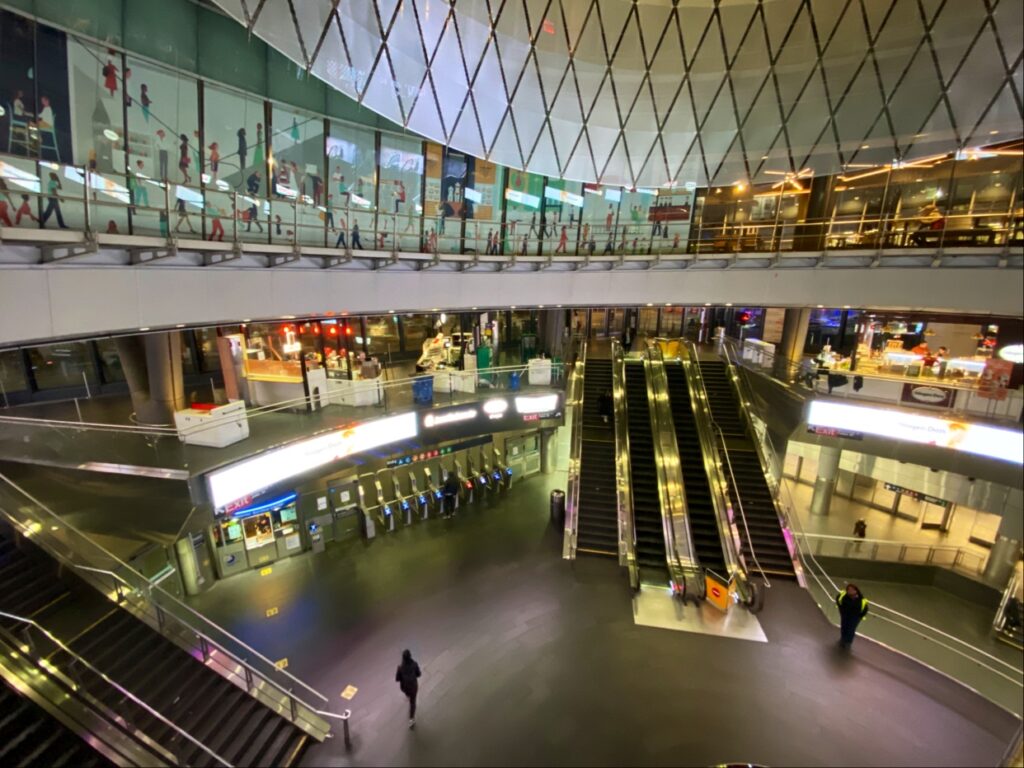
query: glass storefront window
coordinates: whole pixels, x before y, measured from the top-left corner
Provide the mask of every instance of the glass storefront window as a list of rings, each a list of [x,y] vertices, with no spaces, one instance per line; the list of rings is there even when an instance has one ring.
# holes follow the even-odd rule
[[[655,223],[649,221],[649,213],[657,198],[657,191],[653,189],[639,189],[631,191],[623,191],[619,216],[619,231],[616,235],[616,252],[630,254],[647,253],[653,244],[655,236]],[[660,222],[657,223],[657,232],[660,239],[661,233]]]
[[[540,235],[540,209],[544,183],[544,177],[538,175],[516,170],[510,170],[508,185],[505,191],[506,206],[505,255],[521,255],[536,254]]]
[[[839,176],[833,188],[833,204],[830,213],[826,241],[827,247],[831,249],[878,247],[881,227],[882,207],[888,172],[849,173],[847,177]]]
[[[200,364],[203,372],[217,372],[220,368],[220,363],[217,342],[217,330],[214,328],[201,328],[194,331],[197,349],[200,357]]]
[[[581,213],[582,222],[580,236],[580,252],[592,255],[596,252],[611,252],[614,247],[611,234],[616,225],[622,194],[621,188],[604,186],[595,184],[584,184],[583,189],[583,207]]]
[[[110,382],[125,381],[125,375],[121,363],[116,344],[115,339],[97,339],[96,345],[102,371],[102,377],[105,382]]]
[[[132,232],[167,235],[167,219],[162,214],[165,208],[164,182],[182,182],[185,178],[180,167],[182,162],[182,136],[187,138],[189,147],[186,171],[193,185],[197,187],[200,174],[200,158],[197,84],[194,80],[129,57],[126,61],[130,75],[125,81],[129,158],[127,183],[133,203]],[[206,152],[209,186],[219,183],[219,168],[214,168],[216,146],[211,146]]]
[[[212,184],[208,188],[207,201],[193,196],[193,190],[178,185],[174,191],[176,209],[171,215],[175,231],[184,231],[194,214],[203,212],[204,205],[209,206],[210,230],[214,229],[212,220],[219,217],[225,230],[236,217],[238,237],[243,240],[266,242],[268,238],[267,230],[270,225],[270,207],[266,200],[268,193],[264,101],[207,84],[204,89],[204,140]],[[179,143],[172,155],[172,163],[180,162],[183,154]],[[217,153],[217,171],[215,180],[212,165],[214,145]],[[233,193],[237,190],[237,211],[234,207]]]
[[[676,337],[682,334],[683,307],[665,307],[661,309],[661,324],[660,335],[667,337]]]
[[[84,342],[69,342],[53,344],[30,348],[28,352],[30,364],[37,388],[41,390],[58,389],[68,387],[83,387],[86,380],[91,385],[97,383],[96,371],[90,351]]]
[[[1018,243],[1024,240],[1024,210],[1022,198],[1022,164],[1019,156],[988,156],[980,151],[956,162],[953,187],[948,206],[945,241],[954,244],[964,243],[1001,245],[1011,241]]]
[[[380,151],[380,211],[378,218],[377,248],[395,248],[406,251],[421,251],[421,233],[423,206],[421,196],[421,188],[423,184],[424,160],[421,141],[382,133]]]
[[[694,192],[683,187],[659,190],[657,195],[647,213],[647,223],[650,228],[651,252],[668,253],[680,253],[684,251],[689,238],[690,224],[693,212],[693,202]]]
[[[894,168],[891,172],[885,206],[888,219],[885,246],[923,246],[931,243],[938,244],[941,231],[945,225],[945,215],[947,211],[953,161],[949,160],[917,166]]]
[[[291,243],[297,242],[322,246],[325,241],[326,209],[323,205],[325,195],[323,118],[296,112],[275,104],[272,111],[272,126],[270,140],[270,166],[273,177],[271,215],[272,241]]]
[[[327,142],[327,158],[330,175],[328,186],[328,200],[332,215],[328,217],[329,245],[332,237],[335,247],[350,247],[356,249],[373,248],[375,236],[376,186],[376,139],[373,131],[336,123],[332,121]]]
[[[423,314],[404,315],[401,320],[404,342],[404,352],[421,353],[423,342],[434,336],[434,316]]]
[[[302,381],[302,364],[303,346],[299,338],[299,331],[295,323],[285,323],[280,325],[267,323],[258,323],[246,326],[244,353],[244,366],[247,378],[255,380],[293,382]]]
[[[545,186],[541,224],[543,240],[541,253],[550,254],[575,254],[582,224],[581,220],[584,201],[582,183],[549,178]]]
[[[388,314],[390,315],[370,316],[364,318],[365,322],[367,346],[370,354],[375,355],[387,361],[392,353],[397,353],[400,349],[398,323],[398,315]]]
[[[0,351],[0,384],[5,395],[29,389],[23,366],[22,356],[19,350]]]

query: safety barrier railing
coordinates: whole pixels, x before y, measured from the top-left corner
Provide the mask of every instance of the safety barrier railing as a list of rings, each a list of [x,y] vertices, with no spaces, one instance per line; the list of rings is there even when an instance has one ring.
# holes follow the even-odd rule
[[[566,512],[563,543],[563,559],[574,559],[576,555],[580,488],[583,418],[583,400],[587,344],[586,339],[580,339],[579,350],[568,383],[566,408],[571,425],[568,474],[566,494]]]
[[[855,537],[815,533],[799,533],[794,535],[796,542],[818,556],[871,561],[894,562],[918,565],[933,565],[964,572],[973,576],[983,575],[988,557],[963,546],[939,545],[919,542]]]
[[[281,419],[290,415],[295,437],[317,429],[348,423],[355,416],[365,418],[439,405],[471,402],[496,394],[556,391],[565,387],[565,365],[556,359],[541,383],[532,384],[528,365],[505,366],[473,370],[443,370],[390,381],[383,378],[338,381],[336,390],[329,379],[327,391],[246,408],[246,416],[250,429],[249,441],[258,438],[263,423],[272,418],[275,422],[275,439],[281,439]],[[172,472],[171,477],[189,469],[189,458],[181,438],[198,436],[236,422],[237,415],[209,418],[181,433],[172,426],[101,423],[15,416],[16,407],[0,413],[0,456],[66,465],[71,462],[83,467],[100,469],[107,465],[140,466]],[[425,382],[431,397],[421,396]]]
[[[143,617],[163,634],[184,647],[208,665],[302,729],[319,739],[325,738],[330,729],[316,711],[328,708],[328,699],[220,626],[203,616],[103,547],[4,475],[0,475],[0,513],[20,532],[56,559],[70,567],[85,566],[79,570],[83,578],[97,586],[112,600]]]
[[[679,347],[695,420],[707,479],[717,522],[727,574],[715,574],[726,583],[734,579],[745,603],[752,606],[757,599],[740,551],[738,528],[735,523],[735,512],[729,498],[728,483],[723,471],[709,398],[703,380],[696,346],[691,342],[681,341]]]
[[[621,344],[614,340],[611,345],[613,412],[613,424],[615,448],[616,502],[619,533],[619,563],[627,568],[632,589],[638,589],[640,585],[639,566],[636,555],[637,543],[632,494],[628,415],[625,387],[625,355]]]
[[[85,686],[81,680],[76,678],[76,667],[89,672],[96,679],[138,708],[149,717],[180,736],[185,743],[179,749],[197,748],[217,764],[228,767],[232,764],[140,698],[75,652],[51,632],[33,619],[1,611],[0,617],[24,627],[27,631],[22,635],[27,643],[19,647],[20,652],[28,656],[49,675],[60,679],[65,687],[70,690],[106,722],[115,724],[157,757],[178,765],[184,762],[182,754],[172,755],[164,744],[156,743],[138,722],[132,723],[123,712],[113,712]],[[39,657],[34,650],[37,644],[32,633],[38,633],[53,647],[52,653],[58,649],[68,656],[68,667],[56,666],[46,658]],[[0,630],[1,635],[7,630]]]
[[[905,396],[901,385],[934,386],[950,394],[950,405],[943,410],[964,417],[972,417],[1011,422],[1018,422],[1024,395],[1016,391],[1007,391],[1004,397],[990,397],[980,387],[980,376],[966,382],[947,375],[935,375],[929,368],[914,376],[853,368],[825,368],[810,358],[795,360],[761,349],[754,350],[739,340],[727,338],[722,341],[722,348],[732,364],[758,375],[769,377],[789,386],[791,394],[803,398],[820,395],[843,399],[882,402],[904,409],[922,408],[913,399]],[[927,409],[935,412],[935,405]]]
[[[664,539],[666,544],[666,562],[675,593],[684,597],[701,594],[703,589],[699,560],[693,542],[678,445],[674,428],[663,356],[660,347],[648,343],[644,353],[644,360],[652,434],[654,441],[655,467],[658,484]]]
[[[1012,210],[925,218],[901,215],[816,219],[705,223],[699,215],[690,225],[686,240],[652,209],[642,220],[620,216],[611,223],[561,219],[557,211],[549,219],[519,218],[522,212],[506,213],[506,221],[419,215],[380,206],[355,191],[336,195],[315,185],[310,195],[253,172],[236,185],[209,173],[181,179],[155,178],[134,168],[121,173],[4,154],[0,156],[0,197],[4,197],[11,228],[68,228],[96,235],[139,235],[166,238],[184,237],[219,242],[333,248],[349,257],[353,251],[441,253],[512,257],[538,256],[559,257],[700,255],[751,252],[839,252],[858,250],[977,248],[1007,250],[1024,244],[1024,224]]]
[[[858,633],[919,662],[974,691],[1019,717],[1024,713],[1024,675],[1019,659],[1015,665],[970,643],[872,599],[869,603],[869,617],[858,627]],[[809,543],[828,540],[805,531],[786,481],[779,481],[780,493],[788,499],[784,506],[808,590],[818,606],[832,624],[838,625],[838,611],[834,601],[842,588],[817,560],[817,554]],[[858,541],[864,546],[865,540],[857,539],[850,544],[853,551]]]

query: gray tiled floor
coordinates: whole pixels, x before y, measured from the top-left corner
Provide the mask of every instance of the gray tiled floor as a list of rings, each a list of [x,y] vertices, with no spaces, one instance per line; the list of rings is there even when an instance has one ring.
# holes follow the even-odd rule
[[[326,553],[277,563],[269,575],[252,572],[218,583],[193,604],[273,659],[289,658],[289,670],[330,696],[336,711],[351,705],[354,751],[347,755],[339,738],[311,748],[304,761],[309,765],[709,765],[738,760],[774,765],[995,765],[1016,726],[1011,716],[953,682],[879,646],[861,642],[850,655],[835,649],[835,632],[805,592],[792,583],[776,583],[759,618],[769,642],[757,643],[635,626],[625,574],[611,561],[582,559],[572,563],[560,560],[561,537],[547,521],[547,492],[564,481],[558,474],[524,480],[510,495],[485,508],[463,510],[454,521],[433,520],[374,541],[331,546]],[[424,669],[417,730],[406,729],[403,698],[393,680],[394,668],[404,647],[412,649]],[[349,705],[338,697],[347,684],[360,689]],[[279,607],[277,616],[265,618],[269,607]]]

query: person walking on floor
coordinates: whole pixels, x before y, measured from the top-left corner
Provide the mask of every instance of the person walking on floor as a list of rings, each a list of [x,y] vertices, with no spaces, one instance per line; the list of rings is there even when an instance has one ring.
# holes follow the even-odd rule
[[[60,206],[59,193],[62,188],[58,175],[54,172],[50,172],[47,184],[47,204],[42,214],[40,221],[44,227],[52,214],[55,214],[60,229],[68,229],[63,219]]]
[[[443,517],[449,518],[455,515],[456,503],[460,485],[460,481],[455,469],[448,473],[442,488],[443,498]]]
[[[409,701],[409,729],[415,728],[416,701],[418,692],[418,680],[421,676],[420,668],[413,658],[410,650],[406,649],[402,655],[402,660],[396,671],[395,679],[399,684],[400,689]]]
[[[351,240],[352,248],[362,250],[363,248],[360,237],[359,223],[354,221],[351,230]]]
[[[843,592],[839,593],[836,598],[836,603],[839,609],[840,619],[840,647],[848,649],[852,645],[858,625],[868,612],[868,601],[862,594],[857,586],[853,584],[848,584]]]

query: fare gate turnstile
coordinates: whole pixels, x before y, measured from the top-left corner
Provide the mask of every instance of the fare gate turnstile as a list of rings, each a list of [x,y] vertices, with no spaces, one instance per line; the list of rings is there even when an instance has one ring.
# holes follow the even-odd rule
[[[411,470],[408,473],[408,486],[410,490],[410,497],[415,508],[415,514],[422,520],[428,519],[430,507],[430,499],[429,490],[420,490],[415,471]],[[428,470],[424,468],[425,473]]]

